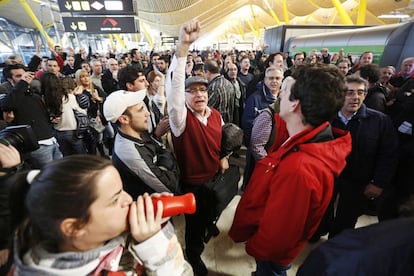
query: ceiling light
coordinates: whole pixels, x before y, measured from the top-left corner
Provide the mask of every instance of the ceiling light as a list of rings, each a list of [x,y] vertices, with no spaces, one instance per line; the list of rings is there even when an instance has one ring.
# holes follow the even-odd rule
[[[378,17],[378,18],[383,19],[400,19],[409,18],[410,16],[406,14],[396,13],[390,13],[388,14],[383,14],[379,16]]]

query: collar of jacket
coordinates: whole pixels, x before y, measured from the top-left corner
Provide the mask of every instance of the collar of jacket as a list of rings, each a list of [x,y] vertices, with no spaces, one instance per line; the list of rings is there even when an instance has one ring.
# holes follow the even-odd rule
[[[150,136],[148,132],[142,132],[141,135],[141,139],[140,139],[136,137],[131,136],[122,132],[122,131],[118,129],[118,134],[124,138],[132,141],[140,146],[144,146],[144,144],[150,140],[151,140]]]
[[[266,99],[269,103],[272,103],[278,98],[274,96],[266,85],[263,82],[263,88],[262,86],[263,93]]]
[[[357,118],[366,118],[368,117],[367,108],[365,104],[363,103],[360,108],[357,112],[353,117],[352,119]]]
[[[303,143],[305,143],[311,140],[312,139],[323,130],[329,127],[331,130],[330,123],[328,122],[324,122],[319,126],[315,128],[311,127],[309,127],[292,137],[291,137],[283,144],[280,147],[277,151],[270,154],[267,156],[273,159],[274,159],[272,163],[274,164],[278,164],[283,157],[287,154],[292,151],[296,151],[297,150],[297,146]],[[263,160],[259,161],[260,162]]]
[[[220,78],[224,78],[224,76],[220,74],[217,75],[217,76],[212,79],[209,83],[209,85]]]

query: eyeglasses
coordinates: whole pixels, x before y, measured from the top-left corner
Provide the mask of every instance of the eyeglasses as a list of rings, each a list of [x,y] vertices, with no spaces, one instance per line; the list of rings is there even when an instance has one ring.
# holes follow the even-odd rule
[[[197,88],[187,89],[184,91],[188,93],[195,94],[196,92],[200,92],[203,93],[207,92],[207,88],[203,87],[201,88]]]
[[[356,90],[349,90],[346,92],[346,96],[350,97],[356,94],[359,96],[365,96],[367,92],[363,89],[360,89]]]
[[[267,79],[271,81],[280,80],[283,78],[281,77],[275,77],[271,76],[273,77],[266,77]]]

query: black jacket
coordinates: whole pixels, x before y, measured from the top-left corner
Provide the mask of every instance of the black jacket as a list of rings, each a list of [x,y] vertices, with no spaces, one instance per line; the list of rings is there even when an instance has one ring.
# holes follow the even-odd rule
[[[391,120],[387,115],[369,108],[362,104],[362,106],[349,122],[346,126],[338,116],[332,120],[331,124],[334,127],[350,131],[352,139],[352,150],[347,159],[347,165],[339,177],[358,187],[363,187],[367,185],[371,182],[375,185],[382,188],[389,186],[397,165],[397,154],[398,140],[396,132]]]
[[[101,78],[102,86],[104,90],[105,93],[109,95],[111,93],[115,91],[119,90],[119,88],[118,81],[114,79],[111,71],[110,70],[106,70],[103,74]]]
[[[161,144],[151,138],[148,134],[142,135],[142,139],[135,138],[118,131],[115,139],[114,150],[112,158],[112,162],[120,174],[125,191],[127,192],[135,199],[146,192],[150,194],[156,192],[166,192],[179,193],[178,187],[179,181],[179,171],[177,163],[170,152]]]
[[[312,251],[298,270],[297,276],[323,275],[327,276],[370,275],[380,276],[395,275],[412,275],[414,270],[414,264],[413,260],[414,252],[414,218],[407,218],[383,222],[366,227],[344,231],[337,236],[323,243]]]
[[[7,180],[8,176],[0,177],[0,250],[10,248],[12,239],[12,233],[10,217],[9,198],[9,184]]]
[[[53,136],[52,131],[52,125],[50,121],[48,112],[41,96],[29,89],[29,84],[22,80],[20,80],[8,95],[5,98],[2,103],[3,110],[10,110],[14,111],[15,118],[11,125],[30,125],[34,132],[38,141],[51,138]]]
[[[381,112],[385,112],[386,108],[386,88],[383,86],[379,84],[375,84],[374,86],[368,89],[368,93],[364,101],[364,103],[367,107]]]

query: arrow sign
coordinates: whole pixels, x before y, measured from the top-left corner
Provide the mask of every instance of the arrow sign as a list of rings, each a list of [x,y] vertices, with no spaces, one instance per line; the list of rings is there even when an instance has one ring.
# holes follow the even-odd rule
[[[133,0],[57,0],[61,12],[67,12],[75,14],[90,15],[136,15],[134,9]]]
[[[71,10],[72,8],[72,4],[71,6],[70,2],[66,1],[65,3],[65,7],[67,10]]]
[[[103,17],[91,16],[87,16],[83,17],[62,17],[63,22],[66,32],[74,32],[93,33],[97,34],[112,33],[135,33],[139,32],[138,24],[133,16],[114,17],[112,16]]]
[[[115,19],[111,18],[107,18],[102,22],[102,26],[106,26],[108,22],[111,26],[112,24],[112,27],[116,27],[118,24],[118,23]]]
[[[70,25],[70,28],[75,31],[77,30],[77,24],[74,22],[73,21]]]

